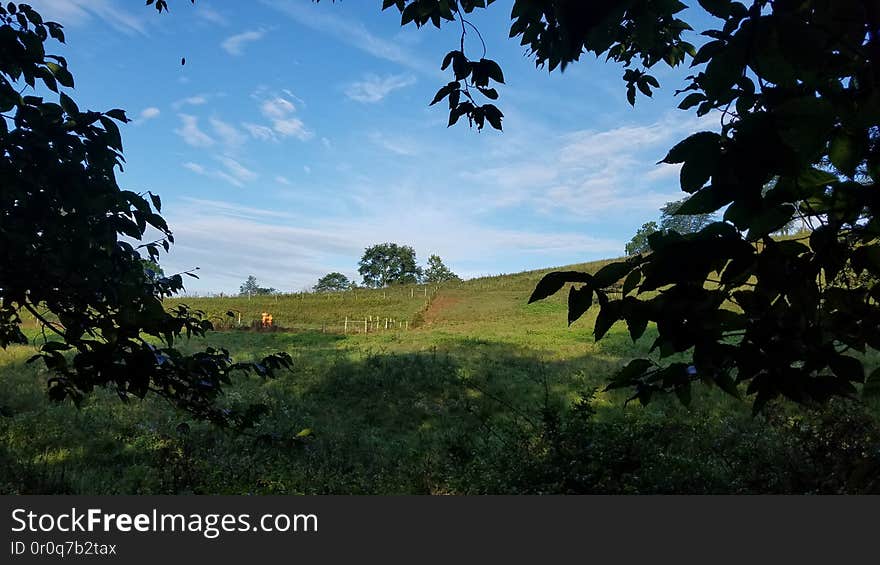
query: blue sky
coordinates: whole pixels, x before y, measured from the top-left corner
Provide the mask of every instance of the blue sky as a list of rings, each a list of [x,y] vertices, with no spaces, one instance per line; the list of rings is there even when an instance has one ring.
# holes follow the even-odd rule
[[[199,1],[171,0],[172,13],[160,16],[137,0],[31,0],[36,10],[66,26],[67,45],[48,50],[67,56],[77,83],[74,97],[81,107],[103,110],[121,106],[135,120],[122,128],[127,167],[119,179],[123,188],[159,193],[177,243],[161,263],[169,274],[199,266],[200,279],[187,281],[190,293],[233,292],[250,273],[263,285],[294,292],[310,287],[323,274],[337,270],[357,279],[357,262],[366,246],[386,240],[414,246],[422,263],[435,252],[458,274],[468,277],[560,265],[620,255],[625,243],[642,223],[656,218],[661,204],[680,197],[676,167],[655,164],[675,142],[698,129],[715,129],[716,118],[699,119],[674,107],[673,91],[683,85],[687,70],[655,69],[663,88],[650,100],[641,96],[633,109],[626,102],[621,68],[586,56],[563,73],[538,70],[515,40],[508,40],[510,1],[503,0],[471,17],[485,38],[489,57],[501,63],[507,80],[498,103],[505,115],[503,132],[471,130],[463,124],[447,129],[445,108],[427,106],[437,89],[451,78],[438,69],[444,54],[458,45],[460,27],[401,29],[396,11],[380,12],[381,0],[312,3],[308,0]],[[481,44],[469,35],[468,54],[480,55]]]

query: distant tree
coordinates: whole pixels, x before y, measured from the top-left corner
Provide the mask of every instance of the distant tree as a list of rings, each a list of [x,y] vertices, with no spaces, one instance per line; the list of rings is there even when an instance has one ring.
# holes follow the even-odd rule
[[[424,281],[430,283],[439,283],[461,279],[453,272],[443,263],[441,258],[437,255],[431,255],[428,260],[428,265],[424,272]]]
[[[395,243],[383,243],[368,247],[359,263],[359,272],[363,279],[363,284],[368,287],[379,288],[392,284],[405,284],[418,282],[422,274],[421,268],[417,266],[415,250],[409,246],[402,246]]]
[[[678,214],[679,209],[690,199],[687,197],[684,199],[672,202],[667,202],[661,209],[660,228],[664,231],[673,231],[683,234],[696,233],[716,220],[715,215],[711,213],[689,214]]]
[[[262,296],[274,294],[278,291],[274,288],[270,288],[260,287],[255,276],[250,275],[244,283],[240,287],[240,296]]]
[[[649,251],[650,249],[648,237],[659,230],[657,223],[653,221],[650,221],[642,225],[630,241],[626,244],[625,249],[626,254],[629,256],[635,255]]]
[[[240,287],[240,295],[251,295],[255,294],[258,288],[258,283],[256,277],[251,274],[244,283]]]
[[[332,292],[345,291],[350,289],[352,285],[348,278],[344,275],[338,272],[331,272],[318,280],[317,284],[314,285],[313,290],[316,292]]]

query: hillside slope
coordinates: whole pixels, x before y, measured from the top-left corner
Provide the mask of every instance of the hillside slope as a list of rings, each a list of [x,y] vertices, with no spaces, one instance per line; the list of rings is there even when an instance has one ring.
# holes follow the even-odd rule
[[[314,330],[336,333],[363,333],[365,319],[367,331],[414,329],[423,325],[458,325],[505,319],[510,322],[538,311],[557,311],[564,300],[564,292],[550,299],[543,305],[527,310],[523,308],[536,284],[546,273],[556,270],[580,270],[594,272],[612,260],[594,262],[479,278],[439,285],[403,285],[380,289],[361,289],[332,293],[302,293],[252,297],[183,297],[165,300],[169,308],[181,303],[202,311],[220,328],[250,327],[264,312],[272,314],[276,326],[283,330],[301,331]]]

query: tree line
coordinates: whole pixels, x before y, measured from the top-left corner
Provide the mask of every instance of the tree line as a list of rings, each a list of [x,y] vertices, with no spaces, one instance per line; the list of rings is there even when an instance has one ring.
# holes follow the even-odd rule
[[[351,290],[360,286],[367,288],[382,288],[394,285],[426,283],[433,284],[461,280],[459,276],[446,266],[440,256],[434,254],[430,255],[425,267],[419,267],[414,247],[387,242],[367,247],[358,264],[358,271],[362,278],[361,285],[339,272],[331,272],[320,278],[312,288],[313,292],[337,292]],[[240,287],[240,295],[245,296],[271,295],[277,293],[277,289],[260,287],[255,276],[251,275]]]

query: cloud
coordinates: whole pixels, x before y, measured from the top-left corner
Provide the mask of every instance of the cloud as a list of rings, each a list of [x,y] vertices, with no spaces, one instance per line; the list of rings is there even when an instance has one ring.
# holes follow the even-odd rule
[[[215,10],[201,4],[195,12],[196,16],[210,23],[224,26],[229,24],[228,19],[223,15]]]
[[[245,45],[262,39],[266,34],[265,30],[259,29],[261,30],[252,30],[248,31],[228,37],[221,43],[221,47],[231,55],[236,56],[243,55]]]
[[[394,154],[404,156],[414,156],[418,154],[418,147],[412,140],[397,138],[393,139],[379,132],[371,132],[368,136],[371,142]]]
[[[248,169],[236,160],[226,156],[221,156],[216,158],[224,167],[229,175],[243,183],[251,182],[257,178],[258,174]]]
[[[706,120],[684,119],[670,113],[651,124],[621,126],[605,130],[581,130],[545,138],[541,147],[529,142],[511,149],[511,143],[479,170],[466,169],[460,176],[467,182],[478,186],[484,197],[484,210],[517,207],[523,207],[542,214],[565,218],[597,219],[611,215],[624,216],[631,213],[655,211],[665,202],[673,199],[679,190],[675,177],[677,167],[657,167],[653,165],[681,136],[706,126]]]
[[[153,119],[159,116],[161,112],[159,108],[153,107],[147,107],[141,111],[140,116],[140,120],[148,120]]]
[[[279,134],[284,137],[292,136],[304,141],[305,141],[313,137],[313,133],[307,129],[302,121],[297,118],[291,118],[280,120],[275,120],[273,123],[273,129]]]
[[[267,117],[271,119],[282,119],[295,112],[296,109],[292,102],[282,97],[277,97],[264,101],[261,106],[262,113]]]
[[[334,37],[340,41],[375,57],[396,63],[422,73],[437,75],[436,64],[423,59],[393,39],[382,38],[369,31],[361,22],[341,16],[332,6],[313,6],[290,0],[262,0],[263,4],[267,5],[283,13],[300,24]]]
[[[294,137],[303,141],[311,139],[315,134],[307,128],[302,120],[295,116],[296,106],[288,99],[282,96],[271,96],[259,102],[259,109],[263,116],[269,120],[270,125],[264,125],[247,122],[241,125],[253,138],[266,141],[277,141],[281,138]]]
[[[672,179],[676,179],[679,177],[682,164],[657,164],[645,175],[647,179],[656,180],[662,180],[666,181]]]
[[[310,214],[296,214],[245,206],[230,202],[184,198],[183,206],[165,213],[174,229],[176,243],[163,266],[174,271],[198,264],[202,280],[190,284],[191,288],[206,291],[235,290],[249,274],[255,274],[263,284],[282,289],[296,289],[313,284],[317,277],[331,270],[346,270],[346,266],[354,265],[366,247],[378,241],[400,241],[414,246],[420,254],[418,259],[425,260],[427,252],[438,253],[463,276],[475,276],[484,273],[488,267],[486,258],[513,253],[537,267],[545,267],[562,254],[614,253],[622,246],[621,242],[596,238],[579,233],[549,232],[495,228],[468,219],[461,214],[438,212],[433,206],[407,207],[407,214],[385,202],[365,210],[356,223],[346,216],[319,219]]]
[[[196,163],[192,162],[186,162],[181,165],[185,168],[197,174],[203,175],[207,173],[204,167]]]
[[[57,21],[67,26],[79,26],[88,24],[93,18],[99,18],[118,31],[128,35],[147,34],[145,22],[147,15],[143,9],[138,15],[120,8],[120,3],[112,0],[32,0],[28,2],[48,21]]]
[[[373,74],[367,74],[363,80],[353,82],[346,88],[345,93],[348,98],[363,103],[376,103],[382,100],[393,91],[399,89],[415,84],[416,80],[414,76],[410,75],[388,75],[383,77]]]
[[[195,95],[175,101],[171,107],[177,110],[187,105],[191,105],[195,106],[202,105],[207,103],[208,99],[206,95]]]
[[[179,114],[182,124],[179,129],[173,130],[188,144],[195,147],[208,147],[213,145],[216,141],[198,127],[198,118],[194,116],[186,114]]]
[[[132,121],[132,125],[138,126],[150,120],[157,118],[161,114],[161,110],[156,107],[146,107],[139,113],[137,118]]]
[[[247,168],[237,161],[227,156],[216,156],[215,159],[222,165],[222,169],[209,169],[200,164],[192,162],[186,162],[182,164],[183,167],[198,175],[221,180],[239,188],[243,187],[250,182],[257,179],[259,175],[255,172]]]
[[[247,136],[234,126],[217,118],[211,117],[210,123],[214,132],[221,143],[230,149],[234,149],[244,144],[247,140]]]
[[[264,141],[271,141],[277,139],[273,130],[271,127],[246,122],[241,125],[253,138]]]
[[[275,178],[276,182],[283,185],[288,186],[292,184],[290,180],[283,176],[279,175],[278,174]]]

